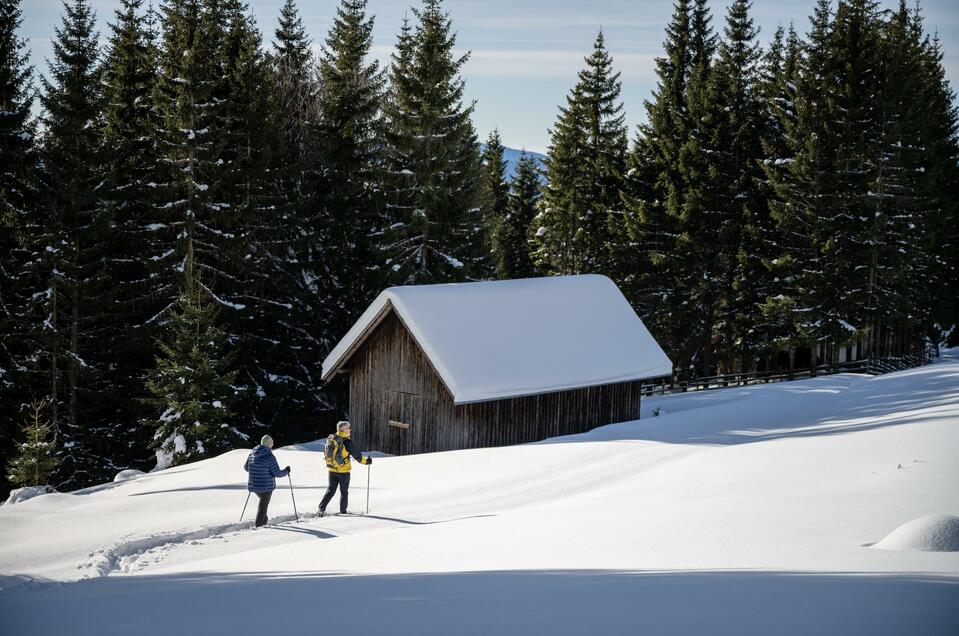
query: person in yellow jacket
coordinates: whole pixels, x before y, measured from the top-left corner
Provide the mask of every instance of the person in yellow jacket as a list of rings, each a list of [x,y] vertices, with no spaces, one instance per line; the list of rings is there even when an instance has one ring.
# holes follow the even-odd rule
[[[325,450],[326,461],[329,472],[329,486],[319,505],[318,513],[321,517],[325,515],[327,506],[338,488],[340,492],[340,513],[346,515],[347,511],[351,464],[351,457],[365,465],[372,465],[372,457],[368,456],[364,457],[355,451],[350,436],[350,422],[341,420],[337,425],[337,431],[335,435],[331,435],[326,443]]]

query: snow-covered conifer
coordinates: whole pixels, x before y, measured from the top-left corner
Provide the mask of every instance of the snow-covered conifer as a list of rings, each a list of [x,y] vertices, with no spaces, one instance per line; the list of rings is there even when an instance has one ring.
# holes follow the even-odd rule
[[[464,82],[459,74],[469,55],[456,56],[451,20],[438,0],[424,0],[422,8],[413,10],[417,25],[412,29],[404,22],[391,63],[389,93],[384,105],[386,146],[384,179],[388,222],[384,242],[391,279],[398,283],[430,283],[465,280],[473,275],[483,258],[482,221],[481,216],[479,147],[471,120],[474,104],[463,104]]]
[[[38,159],[36,149],[35,125],[30,113],[33,102],[32,72],[25,43],[18,33],[22,20],[19,0],[0,0],[0,439],[0,466],[13,451],[13,442],[25,409],[24,396],[33,394],[36,378],[29,375],[27,361],[36,350],[38,343],[35,316],[29,313],[30,298],[42,288],[43,281],[31,276],[31,266],[36,260],[31,222],[36,223],[35,213],[38,194]]]
[[[511,182],[508,203],[505,216],[496,228],[493,240],[493,254],[495,261],[497,278],[506,279],[533,277],[536,273],[530,255],[530,235],[534,217],[538,214],[542,190],[539,168],[535,157],[523,151],[516,165],[516,172]]]
[[[490,134],[481,155],[483,169],[482,208],[482,213],[486,239],[487,265],[485,277],[491,277],[496,270],[495,255],[495,238],[508,213],[509,197],[509,185],[506,179],[506,162],[504,158],[504,150],[498,129],[494,129]]]
[[[376,60],[371,58],[373,18],[366,14],[366,0],[343,0],[328,34],[319,63],[321,90],[317,104],[318,118],[313,137],[322,174],[316,192],[317,226],[313,229],[316,240],[307,268],[316,281],[317,320],[324,332],[315,334],[322,345],[321,359],[350,326],[385,283],[380,240],[385,221],[379,166],[383,149],[381,114],[385,77]]]
[[[103,154],[104,180],[101,186],[101,213],[110,230],[106,238],[106,274],[111,282],[108,291],[101,301],[108,309],[107,323],[93,358],[103,360],[112,390],[103,393],[104,410],[112,411],[104,418],[116,428],[108,434],[131,443],[118,446],[110,456],[121,465],[131,465],[142,456],[142,447],[150,440],[143,430],[135,430],[130,422],[139,420],[137,397],[143,395],[143,373],[153,364],[152,319],[167,303],[162,270],[150,256],[162,253],[173,244],[173,232],[162,224],[155,196],[160,176],[156,131],[159,124],[153,98],[157,69],[157,56],[153,21],[156,15],[146,9],[142,0],[124,0],[111,22],[107,52],[102,65],[103,113],[100,135],[108,151]]]
[[[911,17],[911,30],[921,42],[919,57],[921,83],[916,97],[921,111],[922,162],[917,168],[921,175],[919,190],[921,199],[925,204],[925,258],[921,259],[916,277],[926,304],[930,307],[928,333],[935,343],[954,325],[959,325],[959,294],[954,293],[955,287],[951,282],[959,279],[959,113],[955,105],[955,94],[945,76],[942,46],[938,36],[930,37],[924,34],[920,15],[917,10]],[[952,328],[950,344],[959,346],[959,329]]]
[[[626,183],[627,212],[624,216],[625,233],[636,270],[621,277],[635,306],[667,349],[679,375],[702,374],[710,368],[715,304],[715,228],[709,208],[714,186],[709,177],[709,152],[713,149],[716,114],[710,96],[715,41],[709,9],[704,0],[677,2],[664,45],[667,55],[657,60],[658,87],[653,100],[646,104],[650,122],[642,128],[630,158],[630,175]]]
[[[44,412],[46,401],[35,401],[30,405],[28,417],[24,420],[19,437],[23,440],[18,444],[16,454],[6,463],[7,481],[18,487],[46,485],[57,464],[56,449],[56,442],[53,438],[54,428],[45,418]]]
[[[35,298],[45,318],[42,323],[43,351],[36,363],[48,382],[52,424],[58,432],[62,458],[57,474],[59,482],[73,485],[107,475],[112,469],[101,453],[112,445],[98,411],[102,391],[109,390],[101,368],[97,368],[93,354],[99,349],[98,335],[108,320],[109,305],[102,302],[111,285],[103,270],[104,239],[110,230],[101,211],[101,100],[94,13],[88,0],[77,0],[64,6],[62,25],[57,29],[49,71],[42,84],[44,197],[33,237],[43,261],[41,268],[47,291]]]
[[[687,328],[673,282],[684,265],[673,248],[681,203],[685,189],[679,171],[679,150],[692,125],[686,101],[686,87],[691,70],[691,11],[688,0],[677,0],[663,43],[664,54],[656,59],[657,85],[650,99],[645,102],[647,121],[642,124],[629,156],[623,194],[626,207],[621,227],[614,227],[620,236],[616,243],[614,277],[647,326],[668,351],[674,356],[681,331]]]
[[[227,336],[217,325],[218,310],[211,300],[205,286],[196,284],[180,293],[168,322],[169,336],[158,340],[159,354],[146,382],[149,395],[147,399],[155,414],[145,423],[155,429],[152,447],[156,450],[157,468],[161,469],[213,456],[231,449],[245,437],[231,423],[235,390],[232,386],[237,374],[232,365],[234,356],[228,350]]]
[[[716,349],[713,356],[727,373],[739,368],[753,368],[760,348],[765,344],[766,335],[760,327],[760,304],[769,294],[770,277],[764,263],[775,255],[766,192],[762,185],[763,176],[761,165],[765,153],[762,145],[763,107],[760,77],[758,32],[749,13],[749,0],[737,0],[729,7],[724,31],[711,81],[709,97],[715,119],[711,132],[708,176],[714,195],[708,213],[716,230],[709,244],[714,256],[710,258],[715,296],[717,300],[713,345]]]
[[[604,36],[601,31],[595,40],[592,54],[585,58],[586,67],[578,73],[578,82],[566,98],[567,104],[561,107],[551,138],[546,165],[546,183],[542,215],[537,219],[535,261],[542,270],[555,274],[606,273],[611,269],[609,255],[611,239],[609,229],[611,222],[618,223],[622,216],[621,192],[626,163],[627,137],[620,94],[619,72],[613,72],[613,61],[606,48]]]

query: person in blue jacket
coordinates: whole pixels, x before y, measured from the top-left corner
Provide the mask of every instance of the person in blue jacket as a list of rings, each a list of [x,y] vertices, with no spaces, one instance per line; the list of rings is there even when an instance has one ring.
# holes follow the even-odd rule
[[[275,479],[289,475],[292,469],[288,466],[281,470],[271,449],[273,445],[273,440],[270,435],[263,435],[261,443],[252,450],[245,463],[244,468],[248,473],[248,491],[258,494],[259,502],[255,522],[255,528],[267,524],[267,511],[272,494],[276,486]]]

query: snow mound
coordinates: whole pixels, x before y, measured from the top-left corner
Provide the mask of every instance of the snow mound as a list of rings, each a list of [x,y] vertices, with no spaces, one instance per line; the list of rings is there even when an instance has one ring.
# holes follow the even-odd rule
[[[894,550],[910,550],[940,552],[954,552],[959,551],[959,517],[941,514],[932,514],[912,520],[898,527],[883,539],[872,546],[879,549]]]
[[[115,482],[121,482],[137,478],[145,474],[144,472],[139,470],[133,469],[127,469],[117,473],[113,480]]]
[[[4,504],[10,505],[22,502],[33,498],[40,495],[52,493],[57,491],[51,486],[45,484],[40,486],[31,486],[12,490]]]

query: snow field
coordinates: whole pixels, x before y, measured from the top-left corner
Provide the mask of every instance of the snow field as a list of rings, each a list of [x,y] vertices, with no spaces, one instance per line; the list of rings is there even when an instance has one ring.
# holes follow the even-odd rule
[[[921,536],[944,537],[942,521],[959,516],[959,360],[951,358],[927,367],[874,378],[850,375],[645,400],[644,419],[536,444],[376,459],[371,472],[370,517],[313,517],[327,482],[319,443],[277,449],[279,465],[290,464],[301,523],[293,523],[287,480],[280,480],[269,511],[276,526],[248,530],[254,498],[242,524],[238,520],[245,496],[244,449],[197,463],[69,494],[49,494],[0,510],[0,632],[15,634],[111,634],[175,632],[250,634],[313,624],[386,633],[577,633],[607,630],[614,633],[849,634],[959,634],[959,552],[926,551],[917,541],[892,540],[919,522]],[[366,502],[366,467],[354,468],[350,509],[363,512]],[[332,604],[340,606],[331,618],[323,611]],[[35,582],[79,580],[62,585]]]

